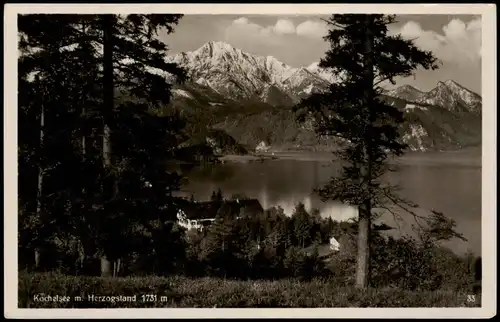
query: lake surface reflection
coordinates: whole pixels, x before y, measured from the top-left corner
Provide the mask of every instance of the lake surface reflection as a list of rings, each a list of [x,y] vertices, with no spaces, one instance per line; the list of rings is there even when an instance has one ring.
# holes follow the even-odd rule
[[[329,178],[339,168],[338,164],[331,162],[331,154],[325,153],[293,152],[277,153],[278,159],[261,162],[235,163],[228,163],[197,169],[190,174],[188,183],[183,187],[183,194],[193,194],[198,200],[208,200],[214,190],[221,188],[225,198],[229,198],[235,193],[259,199],[263,207],[281,206],[287,214],[291,214],[296,204],[303,201],[307,209],[318,208],[323,217],[331,217],[336,220],[346,220],[357,215],[356,209],[334,202],[322,202],[313,190],[327,182]],[[481,153],[479,149],[465,151],[432,153],[410,153],[397,161],[399,171],[389,174],[389,179],[400,186],[400,195],[419,205],[418,214],[425,215],[432,209],[439,211],[456,220],[458,231],[464,234],[468,242],[457,240],[445,244],[459,254],[469,249],[480,255],[481,247]],[[414,222],[412,218],[407,216],[405,222],[399,224],[400,229],[392,232],[395,234],[411,232],[411,226]],[[379,219],[389,224],[395,225],[392,215],[385,214]]]

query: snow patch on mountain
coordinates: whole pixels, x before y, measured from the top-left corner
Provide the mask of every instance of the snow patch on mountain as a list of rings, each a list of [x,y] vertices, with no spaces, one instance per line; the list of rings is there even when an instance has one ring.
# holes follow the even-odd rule
[[[453,92],[453,94],[456,96],[463,102],[468,106],[470,106],[476,108],[480,108],[480,107],[482,103],[482,99],[480,95],[469,90],[452,80],[448,80],[443,83]]]
[[[173,89],[172,92],[175,95],[173,96],[178,96],[185,97],[190,99],[194,99],[194,98],[190,93],[185,90],[181,89]]]
[[[451,80],[443,82],[440,81],[435,88],[419,97],[416,101],[417,103],[434,105],[443,107],[451,111],[460,112],[481,112],[482,100],[480,96]]]
[[[480,113],[482,106],[482,98],[477,94],[469,90],[452,80],[448,80],[444,82],[438,82],[436,87],[427,92],[422,91],[410,85],[404,85],[384,92],[385,95],[405,100],[405,101],[413,103],[413,105],[424,109],[423,105],[432,105],[442,107],[450,111],[459,113],[468,112]],[[405,108],[410,109],[414,107],[410,105]]]
[[[419,109],[425,111],[428,109],[426,107],[413,104],[406,104],[405,109],[407,111],[415,109]]]
[[[295,68],[285,64],[270,55],[265,57],[246,53],[223,42],[215,42],[211,41],[194,51],[190,52],[185,52],[166,58],[167,62],[174,62],[184,67],[187,71],[193,82],[207,86],[225,96],[237,99],[250,99],[256,97],[268,102],[273,100],[268,98],[269,95],[276,96],[290,97],[292,102],[297,101],[304,94],[312,93],[313,89],[325,87],[329,82],[326,71],[319,73],[319,69],[311,68]],[[284,93],[278,95],[277,90]]]
[[[391,90],[390,90],[386,92],[386,95],[403,99],[412,102],[419,99],[424,93],[424,92],[410,85],[403,85]]]
[[[333,75],[325,69],[320,67],[318,62],[314,62],[306,68],[306,69],[312,73],[317,75],[321,78],[329,82],[330,83],[334,83],[337,81]]]
[[[404,134],[402,138],[403,142],[407,143],[412,151],[425,151],[428,149],[424,146],[423,141],[424,137],[428,136],[428,134],[426,130],[419,124],[410,124],[409,126],[409,130],[408,132]]]
[[[303,91],[303,93],[310,94],[311,94],[311,93],[313,89],[313,85],[311,84],[307,86]]]

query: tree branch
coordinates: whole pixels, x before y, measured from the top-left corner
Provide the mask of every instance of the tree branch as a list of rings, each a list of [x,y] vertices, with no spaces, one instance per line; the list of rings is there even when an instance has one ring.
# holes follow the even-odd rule
[[[329,20],[323,18],[319,18],[328,24],[332,25],[338,28],[343,30],[346,27],[341,25],[340,25]]]

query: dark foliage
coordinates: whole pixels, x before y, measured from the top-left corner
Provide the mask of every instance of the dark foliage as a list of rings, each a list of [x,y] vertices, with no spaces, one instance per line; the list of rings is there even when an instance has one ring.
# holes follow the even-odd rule
[[[161,116],[154,112],[169,103],[172,81],[183,82],[186,72],[174,64],[164,63],[167,46],[157,39],[158,30],[165,29],[170,33],[181,15],[20,15],[18,19],[20,40],[19,77],[20,231],[20,252],[27,261],[21,262],[20,266],[32,265],[27,258],[49,258],[55,248],[59,256],[71,261],[70,269],[82,269],[99,259],[112,261],[115,269],[137,253],[149,248],[154,255],[153,270],[168,270],[183,252],[175,226],[177,208],[172,192],[179,189],[181,177],[167,168],[167,161],[182,159],[187,155],[178,153],[181,143],[188,139],[184,131],[185,124],[177,113],[165,113]],[[42,268],[35,260],[34,267]]]
[[[211,208],[195,207],[199,211],[212,214],[216,221],[200,230],[183,228],[177,217],[187,201],[173,196],[182,183],[182,175],[169,167],[176,162],[194,163],[213,157],[214,149],[202,143],[208,135],[216,138],[220,146],[229,147],[235,153],[246,153],[245,149],[218,130],[200,131],[204,135],[192,137],[193,129],[177,110],[168,110],[172,82],[184,80],[184,71],[174,64],[166,64],[163,59],[168,47],[155,37],[160,28],[172,32],[181,15],[130,15],[126,16],[78,15],[21,15],[18,22],[20,35],[18,73],[19,95],[19,269],[56,271],[69,275],[98,275],[113,269],[113,274],[122,276],[183,274],[191,277],[212,275],[229,279],[330,278],[342,286],[352,282],[356,253],[351,245],[360,230],[358,222],[339,222],[322,218],[317,210],[309,212],[300,203],[290,217],[280,208],[263,209],[259,204],[240,195],[227,199],[220,189],[212,195]],[[472,255],[465,259],[438,248],[439,241],[462,236],[454,231],[455,223],[437,212],[418,227],[419,240],[386,238],[382,232],[390,227],[382,225],[374,226],[372,239],[374,276],[371,285],[379,287],[393,285],[406,289],[468,288],[479,271]],[[388,120],[399,121],[400,115],[375,99],[371,102],[377,113],[377,126],[365,122],[364,116],[370,116],[365,104],[358,102],[355,89],[362,81],[354,75],[346,85],[332,85],[330,94],[306,101],[314,107],[327,107],[339,113],[337,119],[318,119],[318,129],[329,135],[332,128],[352,139],[344,155],[364,163],[359,146],[367,134],[380,145],[372,145],[373,175],[382,174],[386,147],[397,153],[402,147]],[[357,185],[357,164],[344,169],[347,179],[328,186],[324,193],[355,204],[375,191],[388,192],[377,185]],[[406,74],[420,58],[410,59],[407,67],[394,67],[387,58],[379,58],[380,75]],[[384,18],[376,16],[373,31],[383,33]],[[340,242],[340,252],[332,251],[329,244],[332,236]],[[349,32],[358,36],[357,17],[348,16],[353,25]],[[345,97],[333,106],[325,101],[341,93]],[[346,53],[333,51],[326,56],[344,58]],[[353,63],[346,66],[347,70],[357,71],[359,67]],[[393,45],[409,46],[396,37]],[[265,133],[251,140],[268,140]],[[340,32],[332,31],[330,38],[341,37]],[[21,292],[30,292],[33,287],[24,285]],[[379,52],[388,52],[382,44],[377,44]],[[420,54],[410,47],[409,57]],[[349,107],[356,106],[362,114],[354,113]]]
[[[399,35],[389,36],[387,26],[396,22],[394,15],[334,14],[326,21],[331,27],[324,39],[330,44],[330,48],[320,62],[319,66],[331,72],[337,81],[331,84],[326,91],[312,94],[294,108],[299,114],[299,121],[311,121],[318,136],[327,137],[338,143],[340,148],[334,153],[343,164],[341,172],[330,179],[329,183],[317,190],[318,194],[325,200],[337,200],[357,207],[359,211],[358,230],[358,244],[356,274],[356,287],[365,288],[370,284],[371,253],[374,253],[371,228],[376,215],[373,209],[382,208],[394,213],[390,208],[394,206],[405,209],[414,207],[409,203],[396,195],[396,187],[383,181],[384,174],[391,170],[387,159],[392,155],[401,156],[407,147],[400,134],[400,128],[404,120],[403,112],[382,98],[383,90],[379,85],[385,82],[395,83],[395,76],[404,77],[411,76],[418,67],[434,70],[438,67],[437,60],[431,52],[419,50],[411,40],[405,40]],[[453,230],[447,230],[450,238],[458,236]],[[439,219],[448,220],[442,214]],[[409,214],[417,216],[410,209]]]

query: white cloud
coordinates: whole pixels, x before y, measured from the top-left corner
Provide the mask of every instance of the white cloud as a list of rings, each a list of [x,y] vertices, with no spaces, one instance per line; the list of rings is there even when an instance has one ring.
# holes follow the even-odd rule
[[[295,27],[294,23],[287,19],[278,19],[274,25],[266,26],[262,26],[251,21],[244,16],[233,21],[232,24],[227,27],[226,34],[233,34],[238,33],[242,36],[263,36],[261,35],[270,36],[294,35],[322,39],[323,36],[326,35],[327,27],[325,23],[310,20],[306,20]]]
[[[316,21],[307,20],[297,26],[296,31],[298,35],[309,37],[317,37],[321,39],[326,35],[328,29],[325,23],[320,22]]]
[[[479,18],[466,22],[459,19],[454,19],[442,28],[442,34],[431,30],[423,30],[419,23],[413,21],[409,21],[398,30],[391,30],[392,34],[400,33],[404,39],[413,39],[415,44],[422,49],[432,51],[437,57],[445,62],[455,63],[461,65],[480,62],[481,57],[481,21]]]
[[[273,31],[278,34],[292,34],[296,32],[296,30],[294,24],[290,20],[284,19],[279,19],[276,23],[274,27],[273,26]]]
[[[268,30],[257,24],[250,22],[248,18],[242,17],[241,18],[234,20],[228,29],[230,28],[235,29],[235,31],[245,32],[260,33],[264,34],[268,33],[269,30]]]
[[[233,21],[233,24],[240,25],[244,25],[249,23],[249,20],[247,18],[243,17],[239,18]]]

